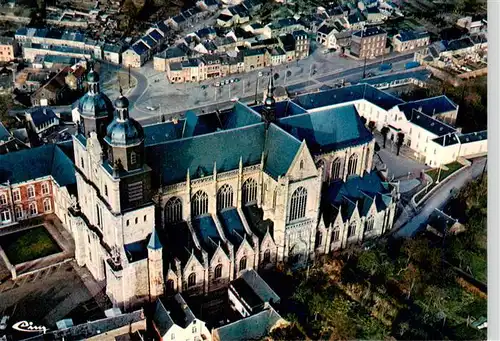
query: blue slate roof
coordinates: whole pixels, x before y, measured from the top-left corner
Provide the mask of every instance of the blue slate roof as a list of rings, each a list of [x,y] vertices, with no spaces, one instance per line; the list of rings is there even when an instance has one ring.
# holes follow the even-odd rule
[[[241,102],[237,102],[233,108],[228,114],[225,123],[225,129],[230,129],[249,125],[258,123],[262,120],[259,114],[252,108]]]
[[[48,108],[43,108],[39,107],[34,110],[30,112],[34,124],[38,127],[45,123],[50,121],[57,117],[52,109]]]
[[[273,308],[269,308],[251,316],[239,320],[216,329],[214,332],[218,337],[219,340],[259,340],[268,335],[275,326],[282,318]]]
[[[456,132],[456,129],[428,115],[421,113],[414,108],[411,113],[405,113],[406,118],[411,122],[416,125],[421,127],[426,130],[438,136],[440,136],[455,132]]]
[[[289,100],[278,102],[275,105],[275,115],[277,119],[297,115],[303,114],[307,112],[306,110],[293,102]],[[260,114],[262,114],[264,109],[264,105],[258,105],[251,108]]]
[[[164,260],[169,260],[164,262],[165,266],[169,262],[176,258],[177,258],[184,266],[193,254],[200,262],[204,261],[200,250],[196,246],[194,242],[193,237],[186,222],[183,221],[176,224],[169,224],[166,230],[166,236],[162,233],[160,240],[165,240],[163,252]],[[174,266],[176,264],[170,264]]]
[[[153,228],[153,231],[151,235],[147,246],[148,248],[153,250],[157,250],[162,248],[162,245],[159,239],[159,237],[157,233],[155,228]]]
[[[323,110],[281,119],[279,123],[281,127],[293,135],[299,140],[305,140],[309,149],[313,154],[320,153],[324,153],[349,147],[370,142],[374,138],[361,121],[356,109],[353,104],[341,107]]]
[[[264,123],[244,127],[186,138],[146,147],[147,160],[152,160],[150,165],[155,173],[152,179],[157,179],[161,176],[164,184],[170,184],[185,181],[188,168],[192,179],[200,177],[201,173],[208,175],[212,174],[215,160],[219,172],[229,171],[238,168],[241,155],[244,166],[258,164],[261,158],[261,154],[264,149]],[[228,143],[232,144],[231,148],[227,148]]]
[[[200,238],[206,248],[207,251],[211,251],[212,253],[217,249],[218,245],[225,246],[217,231],[215,223],[211,215],[208,214],[192,220],[192,224],[194,229]]]
[[[325,106],[332,105],[363,99],[363,98],[383,109],[388,110],[395,106],[405,102],[400,99],[375,88],[375,87],[365,84],[359,84],[346,87],[333,89],[315,93],[311,93],[298,96],[293,101],[300,106],[308,110]]]
[[[147,253],[146,240],[140,240],[142,241],[138,241],[128,244],[124,244],[125,253],[128,259],[128,261],[132,263],[138,261],[142,260],[147,258],[148,254]]]
[[[141,41],[139,41],[139,42],[133,45],[132,48],[137,54],[141,55],[147,52],[150,49]]]
[[[147,35],[141,38],[142,42],[144,42],[149,48],[153,48],[157,43],[151,36]]]
[[[12,184],[19,183],[51,175],[60,187],[71,185],[76,183],[74,165],[70,158],[56,145],[49,144],[38,147],[0,155],[0,182],[10,181]]]
[[[431,72],[425,69],[424,70],[412,71],[385,75],[362,79],[358,82],[352,82],[356,84],[359,83],[365,83],[371,85],[378,85],[387,83],[391,83],[397,81],[401,81],[409,79],[414,79],[426,82],[431,76]]]
[[[267,139],[265,147],[265,156],[264,171],[274,178],[286,174],[290,166],[300,147],[301,143],[298,139],[288,133],[281,128],[273,124],[271,124],[268,129],[267,135]]]
[[[374,201],[378,212],[387,208],[392,199],[391,194],[392,186],[385,182],[383,180],[377,172],[366,173],[363,177],[357,176],[351,176],[347,182],[337,181],[331,184],[325,192],[324,197],[325,201],[333,206],[325,210],[325,215],[332,211],[334,215],[331,219],[335,219],[335,214],[340,211],[344,220],[349,219],[357,206],[361,215],[365,216],[372,205]]]
[[[149,31],[149,36],[150,36],[157,42],[159,41],[164,38],[163,37],[161,33],[157,30],[156,29],[154,30],[150,32]]]
[[[0,141],[6,141],[10,139],[11,137],[10,133],[9,132],[1,122],[0,123]]]
[[[245,235],[245,230],[242,222],[236,208],[229,208],[219,212],[219,219],[224,229],[226,237],[230,240],[233,245],[238,246],[242,242]]]
[[[410,116],[413,109],[417,110],[427,115],[432,116],[457,110],[457,105],[450,100],[447,96],[443,95],[439,96],[405,103],[398,106],[401,111],[405,113],[405,115]]]
[[[408,31],[402,30],[404,31],[400,31],[398,35],[396,35],[396,38],[401,41],[404,42],[413,40],[426,38],[430,36],[428,32]]]

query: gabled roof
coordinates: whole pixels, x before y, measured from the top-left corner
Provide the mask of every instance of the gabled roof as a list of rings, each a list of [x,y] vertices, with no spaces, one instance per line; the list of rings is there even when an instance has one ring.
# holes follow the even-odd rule
[[[384,34],[388,33],[383,29],[379,28],[380,27],[370,26],[372,27],[367,27],[363,30],[357,31],[353,33],[354,36],[363,37],[363,38],[373,36]]]
[[[284,118],[279,121],[280,126],[299,140],[305,140],[312,154],[324,153],[366,143],[373,139],[372,135],[361,121],[358,113],[354,105],[348,105],[346,106],[323,110]]]
[[[61,150],[59,146],[52,144],[48,144],[40,147],[18,151],[0,156],[0,182],[10,181],[12,184],[19,183],[51,175],[61,187],[74,184],[76,183],[74,165],[70,158]]]
[[[281,316],[272,308],[270,308],[249,317],[242,319],[219,328],[215,329],[214,333],[217,335],[219,340],[243,341],[250,340],[259,340],[268,335],[276,324],[283,320]]]
[[[372,85],[361,84],[328,90],[316,93],[311,93],[297,96],[293,101],[300,106],[308,110],[321,107],[343,103],[357,100],[364,99],[378,106],[383,109],[388,110],[395,106],[405,102],[400,99],[375,88]]]
[[[453,111],[457,109],[457,105],[450,100],[446,95],[442,95],[436,97],[428,98],[420,100],[408,102],[403,104],[398,105],[398,108],[408,116],[409,114],[411,117],[411,111],[414,109],[419,111],[427,115],[432,116]]]
[[[266,144],[264,149],[265,153],[264,171],[275,179],[286,174],[299,150],[301,143],[298,139],[291,135],[275,124],[271,124],[268,129]]]
[[[163,39],[163,35],[156,29],[153,30],[149,32],[149,36],[155,40],[157,42]]]
[[[132,46],[132,50],[138,54],[141,55],[145,53],[149,50],[148,46],[147,46],[141,41],[140,41]]]
[[[420,112],[413,108],[412,113],[404,113],[408,121],[438,136],[444,135],[456,132],[456,129],[428,115],[424,114]]]
[[[272,289],[259,275],[254,269],[244,271],[240,277],[249,285],[262,302],[267,302],[277,304],[280,302],[280,298]]]
[[[327,35],[329,35],[334,29],[335,28],[327,25],[322,25],[318,30],[317,32]]]
[[[212,215],[206,213],[206,215],[198,217],[192,220],[192,224],[195,231],[199,237],[199,239],[203,244],[203,249],[209,253],[209,256],[212,256],[215,252],[217,250],[218,246],[225,247],[225,244],[222,239],[218,232],[214,221]]]
[[[46,108],[38,107],[33,110],[29,111],[33,122],[36,127],[38,127],[45,123],[50,121],[57,117],[53,110],[49,108]]]
[[[229,208],[223,210],[218,213],[219,219],[224,229],[225,235],[231,242],[236,248],[241,244],[246,233],[242,222],[236,208]]]
[[[257,164],[260,162],[262,150],[264,149],[264,123],[223,131],[171,141],[146,148],[147,159],[151,161],[151,166],[156,174],[152,177],[156,179],[162,178],[163,185],[185,181],[188,168],[192,180],[198,177],[197,171],[202,169],[205,175],[212,175],[215,160],[219,172],[229,171],[238,168],[240,155],[245,166]],[[230,140],[231,148],[226,147]]]

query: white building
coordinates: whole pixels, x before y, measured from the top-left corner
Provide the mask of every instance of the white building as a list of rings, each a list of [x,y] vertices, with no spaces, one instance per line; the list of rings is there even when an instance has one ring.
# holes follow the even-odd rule
[[[211,341],[212,337],[204,322],[196,318],[195,316],[180,294],[176,294],[175,296],[168,300],[163,301],[159,299],[156,303],[156,307],[152,322],[154,331],[153,333],[161,340],[176,340],[203,341],[201,340]]]

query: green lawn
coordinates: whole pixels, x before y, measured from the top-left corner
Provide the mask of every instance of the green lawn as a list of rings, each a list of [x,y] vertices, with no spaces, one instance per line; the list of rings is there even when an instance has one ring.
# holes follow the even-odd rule
[[[0,243],[9,260],[13,264],[18,264],[47,256],[61,251],[61,250],[48,231],[42,226],[10,234],[0,238]]]
[[[441,170],[441,173],[439,174],[439,170],[440,169],[433,169],[427,172],[427,173],[433,180],[433,182],[426,191],[424,191],[414,198],[417,203],[430,191],[437,185],[436,183],[438,175],[438,173],[440,182],[454,173],[458,170],[464,166],[460,163],[455,161],[445,166],[449,169],[447,170]]]
[[[436,181],[438,176],[439,175],[439,180],[441,181],[443,180],[464,166],[460,163],[455,161],[446,165],[447,168],[448,166],[448,170],[441,170],[441,173],[439,174],[439,169],[433,169],[427,172],[428,175],[431,176],[434,181]]]

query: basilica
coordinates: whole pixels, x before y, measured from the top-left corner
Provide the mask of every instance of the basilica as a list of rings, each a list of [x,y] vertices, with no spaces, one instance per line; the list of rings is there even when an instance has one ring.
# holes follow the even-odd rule
[[[264,104],[251,107],[237,101],[232,109],[198,116],[188,111],[182,120],[143,126],[129,116],[129,102],[123,94],[113,103],[100,90],[98,73],[92,70],[87,75],[88,93],[81,98],[76,109],[79,120],[79,131],[73,138],[74,157],[78,198],[69,210],[68,228],[76,241],[75,258],[80,266],[86,266],[97,280],[105,281],[107,294],[115,305],[127,309],[160,296],[181,292],[186,295],[203,295],[225,287],[245,269],[259,270],[284,264],[294,267],[304,266],[316,257],[381,235],[392,228],[398,195],[396,188],[384,180],[373,168],[375,140],[361,119],[356,106],[348,101],[339,106],[337,96],[327,91],[299,96],[295,99],[276,102],[273,97],[273,82],[270,78]],[[374,88],[365,85],[364,91],[377,92]]]

